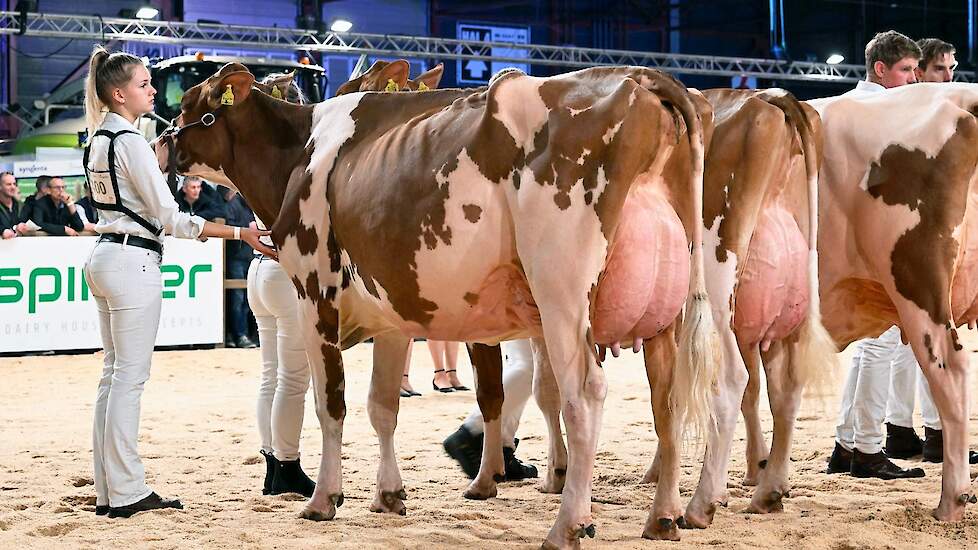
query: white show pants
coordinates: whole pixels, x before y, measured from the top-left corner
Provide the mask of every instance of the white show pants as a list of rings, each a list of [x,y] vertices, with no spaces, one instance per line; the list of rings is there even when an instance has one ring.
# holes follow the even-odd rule
[[[864,453],[873,454],[881,451],[884,438],[883,425],[884,421],[911,428],[915,393],[920,389],[922,410],[925,426],[940,429],[935,406],[910,346],[902,344],[900,328],[893,326],[877,338],[864,339],[856,343],[852,364],[843,393],[837,427],[837,441],[848,450],[855,448]]]
[[[105,355],[102,375],[98,385],[94,414],[93,439],[94,471],[97,504],[118,507],[135,503],[151,494],[137,448],[141,394],[150,374],[151,360],[160,319],[162,282],[160,270],[161,255],[146,249],[109,242],[99,242],[95,246],[85,267],[85,276],[98,310],[100,331]]]
[[[504,400],[501,412],[501,427],[503,446],[511,447],[525,407],[532,393],[533,371],[533,357],[529,339],[500,342],[503,358],[503,366],[502,381],[504,393]],[[471,434],[480,434],[484,432],[484,419],[477,405],[463,424]]]
[[[257,419],[262,448],[280,460],[291,461],[299,458],[299,445],[305,405],[305,395],[310,383],[310,373],[303,340],[299,314],[299,303],[295,287],[285,271],[278,262],[265,258],[255,258],[249,266],[247,282],[248,300],[257,323],[262,364],[262,373],[257,406]]]

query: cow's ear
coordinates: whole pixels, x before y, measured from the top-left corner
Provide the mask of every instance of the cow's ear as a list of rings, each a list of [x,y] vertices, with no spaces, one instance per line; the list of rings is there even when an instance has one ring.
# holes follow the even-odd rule
[[[435,67],[421,74],[411,81],[414,85],[411,89],[421,89],[422,84],[428,89],[433,89],[437,88],[443,75],[444,68],[443,64],[440,64]]]
[[[227,73],[217,82],[211,90],[208,99],[208,104],[211,109],[216,109],[221,106],[225,106],[232,107],[241,103],[246,100],[250,93],[251,88],[255,81],[255,76],[246,70]]]
[[[410,64],[405,60],[397,60],[391,62],[378,73],[376,80],[383,88],[380,89],[386,89],[390,82],[393,82],[397,89],[392,91],[396,91],[406,87],[410,70]]]

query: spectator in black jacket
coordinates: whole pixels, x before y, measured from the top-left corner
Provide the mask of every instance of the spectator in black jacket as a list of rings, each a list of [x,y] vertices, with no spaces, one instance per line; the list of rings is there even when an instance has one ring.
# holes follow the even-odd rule
[[[17,236],[16,227],[19,222],[20,209],[19,192],[16,180],[11,172],[4,172],[0,174],[0,233],[3,239],[9,239]]]
[[[224,207],[216,193],[202,191],[203,182],[199,177],[189,176],[184,179],[182,188],[177,193],[176,199],[180,210],[203,218],[212,222],[217,218],[225,217]]]
[[[49,184],[50,194],[36,201],[31,219],[40,229],[50,235],[65,236],[77,236],[79,232],[84,230],[84,225],[78,213],[72,197],[65,189],[65,182],[60,178],[56,177],[51,179]]]
[[[81,218],[84,225],[84,230],[94,232],[95,225],[98,221],[98,215],[97,211],[93,205],[89,187],[86,185],[84,188],[85,196],[80,199],[76,202],[76,210]]]
[[[250,310],[245,289],[228,289],[227,294],[229,329],[226,339],[226,345],[230,347],[247,348],[258,347],[255,343],[248,338],[248,318]],[[217,190],[224,203],[228,224],[257,228],[253,213],[240,195],[235,191],[224,186],[218,186]],[[254,256],[253,249],[244,242],[228,240],[225,244],[226,268],[226,276],[231,279],[246,279],[250,263]]]
[[[40,229],[32,220],[35,206],[37,201],[50,193],[49,185],[52,177],[47,175],[40,175],[36,180],[35,184],[36,188],[36,192],[32,195],[26,198],[20,208],[19,223],[15,228],[17,233],[21,235],[31,234]]]

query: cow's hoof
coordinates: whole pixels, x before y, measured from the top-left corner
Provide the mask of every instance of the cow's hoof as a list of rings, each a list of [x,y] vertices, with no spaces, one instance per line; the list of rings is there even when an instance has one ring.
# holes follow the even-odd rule
[[[642,483],[654,484],[658,482],[659,474],[659,470],[657,462],[654,461],[652,465],[648,468],[642,479]]]
[[[497,486],[496,482],[484,483],[486,484],[480,483],[478,479],[475,479],[468,487],[463,494],[464,498],[475,500],[485,500],[497,496]]]
[[[678,520],[668,517],[662,517],[655,519],[650,517],[646,524],[642,537],[651,540],[661,540],[680,541],[679,526],[679,522],[683,519],[681,515]]]
[[[316,495],[312,498],[299,515],[300,519],[306,519],[314,521],[330,521],[335,517],[336,511],[344,502],[344,497],[342,493],[332,495],[328,495],[326,506],[320,507],[317,503]]]
[[[406,508],[403,502],[407,497],[406,493],[403,488],[397,491],[382,491],[378,493],[369,508],[371,512],[380,513],[389,513],[403,516],[406,515]]]
[[[686,513],[677,520],[678,526],[683,529],[704,529],[710,526],[713,521],[717,507],[715,503],[708,504],[703,511],[699,511],[692,503],[687,508]]]
[[[566,470],[562,468],[558,468],[548,472],[544,480],[539,487],[539,491],[548,494],[561,494],[563,490],[566,478]]]
[[[595,538],[596,532],[595,524],[591,523],[593,524],[581,525],[577,528],[576,533],[577,538],[582,539],[586,537]]]
[[[938,507],[932,511],[932,516],[939,521],[946,522],[954,522],[962,520],[964,516],[966,504],[971,502],[971,494],[963,493],[956,498],[948,500],[954,500],[946,505],[943,498]]]
[[[773,490],[762,494],[755,494],[753,499],[747,510],[748,513],[764,514],[771,513],[778,513],[783,512],[783,498],[789,496],[787,490],[783,491]]]

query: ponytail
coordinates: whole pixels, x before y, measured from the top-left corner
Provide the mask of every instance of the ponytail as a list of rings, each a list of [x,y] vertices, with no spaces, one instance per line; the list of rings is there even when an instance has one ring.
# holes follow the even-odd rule
[[[89,71],[85,84],[85,115],[89,142],[102,124],[106,113],[111,105],[111,96],[113,89],[122,87],[131,79],[135,65],[142,64],[142,60],[128,53],[118,52],[110,54],[102,45],[95,45],[89,63]]]

